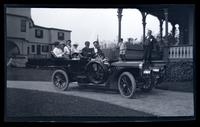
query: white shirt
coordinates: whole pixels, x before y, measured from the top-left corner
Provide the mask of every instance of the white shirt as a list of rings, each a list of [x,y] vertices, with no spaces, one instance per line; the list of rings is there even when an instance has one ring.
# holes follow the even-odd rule
[[[98,49],[94,47],[94,52],[97,53],[98,51]]]
[[[79,53],[80,51],[76,48],[72,48],[72,54],[75,53]]]
[[[65,46],[64,49],[64,53],[70,55],[71,50],[69,46]]]
[[[55,47],[53,50],[53,54],[54,53],[56,57],[62,57],[64,53],[60,48]]]
[[[126,50],[126,46],[125,42],[121,42],[119,45],[120,49],[120,54],[125,54]]]

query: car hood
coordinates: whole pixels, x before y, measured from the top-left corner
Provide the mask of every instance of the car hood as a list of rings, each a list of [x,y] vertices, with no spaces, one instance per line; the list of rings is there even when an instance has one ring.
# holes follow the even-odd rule
[[[144,62],[140,61],[117,61],[119,62],[114,62],[110,65],[112,66],[125,67],[140,67],[138,66]]]

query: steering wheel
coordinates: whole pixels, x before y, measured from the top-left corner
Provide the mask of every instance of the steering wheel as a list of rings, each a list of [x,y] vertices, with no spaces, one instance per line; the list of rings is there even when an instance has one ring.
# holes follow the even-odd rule
[[[73,58],[77,58],[79,55],[79,53],[78,53],[74,52],[76,53],[71,54],[72,59]]]
[[[96,84],[100,84],[105,82],[108,76],[108,67],[101,62],[97,61],[90,61],[86,66],[86,70],[88,78],[90,81],[91,82]]]

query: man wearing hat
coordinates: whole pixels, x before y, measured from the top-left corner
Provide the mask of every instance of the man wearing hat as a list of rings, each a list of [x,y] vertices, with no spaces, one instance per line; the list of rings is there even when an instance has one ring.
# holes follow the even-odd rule
[[[147,35],[147,37],[146,37],[143,45],[144,49],[144,62],[147,63],[151,63],[151,57],[153,46],[153,45],[156,41],[156,40],[152,35],[152,31],[150,30],[148,30]]]
[[[74,43],[72,49],[72,54],[75,53],[79,53],[78,47],[78,43]]]
[[[82,53],[81,53],[83,57],[88,58],[92,57],[94,53],[94,49],[91,49],[90,46],[90,42],[88,41],[85,42],[85,46],[82,50]]]
[[[72,59],[79,59],[81,57],[80,53],[78,49],[78,43],[74,43],[72,49],[71,53]]]

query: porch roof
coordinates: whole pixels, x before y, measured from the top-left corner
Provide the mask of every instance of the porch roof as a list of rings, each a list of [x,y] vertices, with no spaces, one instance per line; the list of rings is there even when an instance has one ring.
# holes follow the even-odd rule
[[[162,19],[165,19],[164,14],[164,9],[167,8],[168,10],[168,19],[171,23],[175,24],[179,24],[183,23],[187,18],[188,20],[189,13],[191,9],[194,9],[194,5],[190,4],[147,4],[143,5],[135,5],[134,7],[140,10],[141,11],[143,11],[155,16]]]

